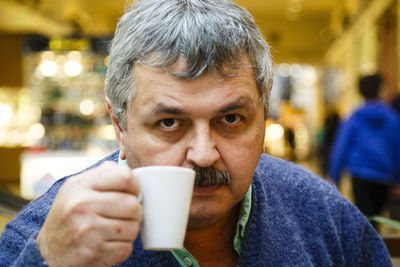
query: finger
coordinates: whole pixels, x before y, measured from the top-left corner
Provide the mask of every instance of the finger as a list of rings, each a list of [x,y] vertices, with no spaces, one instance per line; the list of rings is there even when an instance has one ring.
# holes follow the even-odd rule
[[[133,246],[132,242],[131,242],[110,241],[112,242],[108,242],[104,245],[103,262],[106,266],[116,265],[123,262],[129,257],[133,250]]]
[[[132,194],[121,192],[94,192],[90,202],[89,203],[89,209],[102,216],[117,219],[132,219],[141,222],[142,218],[142,212],[140,203],[138,198]]]
[[[136,239],[138,234],[139,234],[140,224],[139,222],[131,220],[113,220],[116,222],[109,225],[109,230],[105,236],[106,240],[109,241],[125,241],[132,242]]]
[[[102,240],[109,241],[129,242],[133,242],[136,238],[139,232],[140,223],[135,220],[128,220],[112,219],[98,216],[93,224],[90,228],[92,234],[98,237],[100,236]]]
[[[125,166],[118,165],[113,162],[106,162],[94,169],[87,172],[85,175],[90,176],[86,181],[92,189],[99,191],[120,191],[129,193],[133,194],[137,196],[140,190],[138,181],[133,175],[129,167]]]

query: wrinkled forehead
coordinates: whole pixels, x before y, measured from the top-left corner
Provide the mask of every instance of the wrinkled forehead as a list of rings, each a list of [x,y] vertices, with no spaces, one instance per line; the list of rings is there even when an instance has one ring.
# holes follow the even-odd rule
[[[184,110],[192,110],[192,114],[202,114],[209,113],[216,109],[222,109],[226,106],[232,107],[257,106],[262,105],[262,95],[257,85],[253,69],[247,58],[243,58],[240,67],[232,68],[224,67],[224,74],[206,72],[201,76],[194,79],[181,78],[173,73],[179,73],[184,71],[186,67],[186,60],[182,57],[165,70],[151,67],[144,64],[136,64],[133,72],[134,80],[135,94],[131,100],[127,110],[133,109],[135,113],[147,113],[144,111],[148,109],[157,110],[167,110],[171,113]],[[240,100],[247,99],[250,104],[244,105]],[[158,109],[154,107],[163,107]]]
[[[169,74],[169,72],[141,65],[136,67],[136,94],[130,103],[128,110],[132,111],[132,114],[142,114],[144,118],[146,113],[148,118],[152,117],[149,115],[162,114],[170,114],[190,116],[201,116],[210,118],[218,114],[234,110],[253,111],[262,105],[262,99],[257,89],[256,84],[249,69],[235,73],[235,77],[221,78],[215,77],[208,73],[197,79],[193,80],[182,79]]]
[[[153,99],[165,97],[176,102],[179,98],[184,102],[189,99],[196,99],[200,101],[206,102],[213,101],[209,98],[221,97],[226,98],[236,98],[242,96],[250,97],[257,102],[261,102],[261,95],[257,87],[252,68],[246,64],[240,69],[233,69],[226,68],[225,73],[230,76],[217,76],[207,72],[200,77],[195,79],[186,79],[170,74],[180,72],[185,69],[185,63],[184,59],[180,59],[167,70],[153,68],[146,65],[139,65],[135,66],[134,71],[135,95],[132,100],[131,104],[135,105],[142,104],[149,101],[155,101]],[[135,101],[138,97],[141,101]],[[147,101],[142,101],[144,98]]]
[[[206,74],[210,74],[216,77],[225,78],[231,77],[235,77],[240,71],[247,70],[245,71],[251,70],[254,79],[256,79],[255,75],[254,66],[251,61],[248,55],[244,54],[240,56],[236,59],[223,62],[221,65],[217,64],[213,65],[204,65],[204,69],[200,72],[198,72],[199,76],[195,75],[192,75],[193,59],[189,60],[182,55],[178,56],[176,60],[172,62],[165,62],[162,64],[153,64],[160,58],[158,53],[153,53],[142,60],[138,60],[133,68],[133,72],[135,73],[136,66],[143,65],[164,71],[166,71],[170,74],[177,77],[188,80],[193,80],[197,79]]]

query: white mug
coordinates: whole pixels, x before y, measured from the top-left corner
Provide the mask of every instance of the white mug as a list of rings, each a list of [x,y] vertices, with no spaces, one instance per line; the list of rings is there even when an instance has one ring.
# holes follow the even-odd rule
[[[144,249],[149,250],[167,250],[182,249],[184,241],[188,219],[195,178],[195,171],[188,168],[173,166],[147,166],[133,169],[134,175],[138,178],[140,186],[142,202],[143,219],[140,231]]]

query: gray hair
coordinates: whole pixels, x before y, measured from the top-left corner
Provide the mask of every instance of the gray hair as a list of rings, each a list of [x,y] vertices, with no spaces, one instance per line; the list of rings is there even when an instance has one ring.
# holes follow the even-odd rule
[[[248,11],[229,0],[136,0],[129,8],[119,21],[111,47],[109,64],[105,84],[105,90],[113,111],[122,129],[126,131],[126,111],[131,100],[135,94],[133,67],[137,64],[144,64],[155,68],[167,70],[172,65],[182,56],[186,61],[185,71],[180,72],[170,72],[171,74],[184,79],[195,79],[208,72],[225,76],[224,67],[239,68],[244,56],[249,58],[267,115],[268,107],[268,100],[272,84],[272,62],[268,45],[262,35],[252,16]]]

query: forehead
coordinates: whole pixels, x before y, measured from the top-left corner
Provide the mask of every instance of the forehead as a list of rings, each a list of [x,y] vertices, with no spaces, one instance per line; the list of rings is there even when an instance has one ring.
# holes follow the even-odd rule
[[[244,69],[233,76],[228,78],[216,77],[208,73],[195,80],[187,80],[176,77],[164,71],[143,66],[136,69],[135,80],[136,93],[131,103],[136,112],[149,114],[159,110],[159,107],[163,107],[162,110],[178,110],[183,113],[209,116],[229,106],[235,105],[239,102],[247,104],[240,106],[254,107],[262,101],[254,80],[251,69]]]
[[[225,94],[239,93],[261,96],[257,86],[253,69],[247,58],[244,58],[240,67],[230,68],[225,67],[222,71],[223,75],[216,73],[211,73],[207,72],[195,79],[187,79],[178,77],[172,73],[180,73],[184,72],[186,65],[185,60],[181,58],[166,70],[154,68],[145,65],[137,64],[133,70],[135,91],[135,98],[140,97],[154,97],[158,95],[169,95],[171,96],[183,94],[187,96],[191,95],[195,97],[204,94],[209,94],[210,98],[214,94],[224,95]]]

